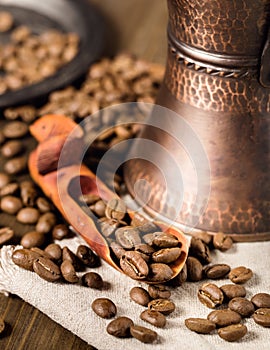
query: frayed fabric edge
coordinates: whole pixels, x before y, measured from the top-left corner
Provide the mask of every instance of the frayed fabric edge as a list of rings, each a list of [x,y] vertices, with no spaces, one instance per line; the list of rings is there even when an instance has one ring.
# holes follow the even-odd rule
[[[15,274],[20,268],[13,263],[12,258],[13,251],[22,247],[20,246],[8,245],[10,246],[3,246],[0,251],[0,293],[5,294],[3,295],[8,296],[11,291],[10,288]]]

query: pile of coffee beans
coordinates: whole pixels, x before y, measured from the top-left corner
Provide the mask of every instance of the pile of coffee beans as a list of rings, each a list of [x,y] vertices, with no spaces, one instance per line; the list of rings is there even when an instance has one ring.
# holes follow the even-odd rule
[[[79,36],[75,33],[63,33],[55,29],[51,29],[38,34],[32,33],[30,28],[26,25],[14,26],[14,20],[11,14],[7,12],[0,12],[0,32],[10,32],[10,42],[0,46],[0,68],[2,73],[0,80],[0,94],[3,94],[10,90],[16,90],[32,84],[37,83],[54,74],[63,66],[72,60],[78,54],[79,48]]]
[[[148,291],[141,287],[135,287],[131,289],[130,294],[130,298],[135,302],[143,306],[149,307],[140,314],[141,319],[157,327],[161,328],[165,327],[166,323],[166,319],[165,315],[169,315],[171,313],[175,310],[175,304],[169,299],[171,295],[170,290],[166,286],[162,285],[148,285]]]
[[[42,195],[36,185],[30,180],[24,180],[19,182],[12,178],[9,174],[2,172],[0,175],[0,208],[3,214],[4,213],[14,217],[13,221],[26,227],[20,241],[21,245],[26,248],[37,247],[41,247],[50,242],[55,238],[54,231],[58,224],[66,227],[66,225],[60,223],[61,218],[57,217],[57,212],[47,198]],[[9,227],[2,227],[0,230],[0,245],[12,243],[15,236],[13,229]],[[64,229],[62,237],[70,235],[69,229]],[[27,231],[28,226],[32,228],[32,231]]]
[[[5,163],[3,168],[4,172],[10,175],[16,175],[21,173],[25,171],[27,167],[26,147],[24,141],[22,140],[28,133],[28,127],[27,123],[20,121],[12,121],[4,124],[2,128],[0,133],[1,149],[1,154],[3,158]]]
[[[164,66],[140,60],[129,54],[120,54],[111,59],[105,58],[94,64],[90,68],[85,80],[80,88],[69,86],[61,90],[52,92],[49,96],[47,103],[39,108],[29,105],[7,108],[4,112],[5,119],[12,120],[21,119],[27,122],[33,121],[36,117],[48,114],[63,114],[79,122],[84,118],[106,107],[121,103],[130,102],[141,102],[154,103],[158,91],[164,74]],[[122,140],[133,135],[137,130],[130,126],[113,128],[109,135],[101,135],[97,142],[101,150],[104,146],[107,149],[118,141],[113,139]],[[97,120],[93,120],[93,128],[109,125],[110,119],[107,113],[102,113]]]
[[[54,227],[58,224],[62,224],[63,220],[50,200],[46,198],[39,188],[29,177],[27,163],[29,153],[35,145],[34,141],[28,133],[29,123],[36,118],[36,111],[34,107],[28,106],[17,109],[21,110],[20,119],[15,118],[11,118],[6,121],[1,121],[0,140],[0,158],[1,162],[0,181],[0,215],[2,228],[0,228],[0,247],[4,244],[15,244],[19,243],[28,248],[34,246],[39,247],[49,243],[54,239],[62,239],[58,237],[54,237]],[[62,231],[63,237],[71,234],[68,229]]]
[[[99,289],[103,289],[103,279],[99,274],[92,272],[87,272],[82,275],[80,279],[77,273],[84,271],[86,267],[94,268],[100,266],[100,258],[87,246],[83,245],[79,245],[75,255],[67,246],[61,248],[59,244],[53,243],[49,244],[43,250],[35,246],[31,242],[30,246],[15,250],[12,255],[12,259],[15,264],[27,270],[36,272],[35,273],[40,277],[49,282],[60,282],[77,283],[81,282],[82,285],[90,288]]]
[[[156,332],[148,328],[142,326],[136,325],[134,323],[131,319],[125,316],[121,316],[116,318],[110,322],[107,326],[107,333],[118,338],[126,338],[133,337],[140,341],[144,343],[152,343],[156,340],[158,336]],[[93,301],[91,306],[93,311],[100,317],[106,319],[110,319],[116,316],[117,312],[117,308],[115,304],[111,300],[107,298],[98,298]],[[151,316],[149,317],[154,319],[155,316]],[[164,317],[161,313],[160,316]],[[156,320],[159,318],[156,316]]]
[[[4,11],[0,11],[0,32],[3,33],[8,31],[12,28],[14,24],[14,19],[10,12]]]
[[[79,90],[72,87],[68,87],[60,91],[52,93],[49,98],[49,102],[38,111],[39,115],[51,113],[65,114],[78,121],[106,107],[121,103],[130,102],[143,102],[154,103],[161,82],[164,74],[164,67],[160,65],[140,60],[129,54],[118,54],[114,59],[105,58],[91,66],[85,81]],[[98,122],[106,125],[109,117],[104,112]],[[123,138],[123,131],[118,137]],[[108,147],[108,143],[104,142],[105,147]]]
[[[4,110],[4,118],[11,121],[20,120],[30,124],[36,117],[48,114],[63,114],[68,116],[77,122],[79,122],[84,118],[107,107],[121,103],[130,102],[143,102],[154,103],[158,91],[164,74],[164,66],[140,60],[129,54],[120,54],[111,59],[105,58],[96,63],[91,66],[84,82],[80,88],[69,86],[62,90],[56,91],[51,93],[47,103],[39,108],[29,105],[8,108]],[[140,128],[139,124],[129,123],[135,119],[130,117],[130,109],[125,113],[122,114],[126,117],[121,116],[121,122],[129,124],[112,125],[113,119],[110,111],[104,110],[96,115],[91,115],[91,123],[87,124],[89,134],[97,136],[91,147],[87,160],[87,164],[93,172],[96,170],[101,157],[108,149],[122,141],[132,138],[136,136]],[[113,188],[119,193],[123,184],[121,167],[112,178],[112,164],[106,164],[106,169],[102,169],[101,180],[105,182],[108,187]],[[136,121],[144,118],[144,113],[139,114],[136,109]],[[107,128],[106,132],[100,133],[101,128]],[[120,122],[119,115],[116,120]],[[1,141],[1,131],[0,133],[0,143]],[[128,152],[125,148],[124,152]]]
[[[209,313],[206,319],[202,318],[189,318],[185,320],[186,327],[192,331],[203,334],[208,334],[213,332],[217,329],[218,335],[223,339],[230,342],[237,341],[247,334],[247,327],[241,323],[241,319],[253,316],[255,322],[269,328],[267,321],[269,315],[270,295],[266,293],[258,293],[249,300],[246,297],[246,290],[243,284],[250,280],[253,276],[252,270],[244,266],[240,266],[233,268],[226,264],[212,264],[211,249],[215,248],[224,251],[232,247],[232,242],[231,238],[221,233],[216,234],[213,238],[206,233],[201,233],[191,239],[190,249],[186,264],[187,270],[185,275],[187,281],[196,282],[206,279],[209,280],[198,288],[198,300],[210,309],[218,309]],[[228,278],[234,283],[225,284],[219,287],[214,283],[208,281],[211,280],[219,280],[224,278]],[[175,280],[181,279],[181,274]],[[259,301],[256,305],[257,299]]]
[[[230,342],[240,340],[247,332],[247,327],[241,323],[241,320],[252,316],[256,323],[264,327],[270,327],[270,294],[264,293],[259,293],[255,295],[249,301],[246,297],[246,291],[245,286],[233,284],[226,284],[219,287],[217,285],[210,283],[206,283],[199,288],[198,295],[200,301],[209,308],[214,308],[221,305],[226,306],[228,308],[215,310],[208,314],[207,319],[199,318],[189,318],[185,320],[186,327],[195,332],[203,334],[209,334],[218,328],[218,335],[225,340]]]
[[[181,243],[176,236],[169,233],[165,233],[155,224],[145,219],[141,216],[137,214],[132,220],[128,214],[126,206],[123,200],[118,198],[114,198],[105,203],[102,199],[95,195],[88,194],[78,198],[80,205],[88,208],[91,216],[96,216],[98,229],[107,241],[114,259],[124,272],[126,274],[133,279],[138,280],[146,280],[152,282],[160,283],[165,282],[171,279],[173,272],[170,266],[176,263],[182,253],[181,248]]]

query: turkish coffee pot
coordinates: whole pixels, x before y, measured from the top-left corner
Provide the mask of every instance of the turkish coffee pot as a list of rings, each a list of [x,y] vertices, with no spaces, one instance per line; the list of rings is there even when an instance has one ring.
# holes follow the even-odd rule
[[[171,173],[171,164],[165,156],[155,155],[160,167],[155,166],[155,160],[140,159],[136,157],[138,146],[134,145],[131,153],[135,156],[127,162],[125,169],[125,181],[128,189],[138,202],[145,203],[144,209],[152,215],[160,215],[174,220],[190,232],[205,231],[214,234],[221,231],[230,235],[237,241],[270,240],[270,30],[270,0],[168,0],[169,19],[168,30],[168,50],[165,77],[156,104],[169,110],[163,114],[158,106],[152,110],[149,122],[142,129],[139,138],[151,141],[160,145],[172,155],[181,172],[184,185],[181,193],[177,190],[179,178],[171,176],[169,180],[170,199],[164,195],[167,185],[163,175]],[[197,177],[196,182],[200,181],[200,191],[195,192],[195,179],[185,147],[180,147],[173,135],[159,127],[153,126],[158,117],[163,125],[171,124],[171,130],[180,133],[183,127],[192,134],[185,133],[184,142],[189,148],[195,134],[207,159],[196,158],[196,148],[193,153]],[[170,112],[179,116],[171,121]]]

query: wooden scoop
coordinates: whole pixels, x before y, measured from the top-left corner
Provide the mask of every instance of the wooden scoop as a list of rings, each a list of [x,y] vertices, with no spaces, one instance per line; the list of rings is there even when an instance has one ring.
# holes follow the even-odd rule
[[[40,171],[40,154],[44,154],[46,150],[52,155],[54,160],[56,155],[60,154],[61,148],[64,144],[64,139],[68,138],[68,129],[70,134],[78,125],[67,117],[55,115],[56,116],[49,115],[41,118],[31,126],[30,131],[38,141],[41,141],[35,150],[30,154],[29,161],[29,167],[30,173],[35,182],[40,186],[43,191],[52,201],[65,218],[73,227],[85,240],[94,251],[98,255],[117,270],[124,273],[112,257],[110,249],[107,242],[97,228],[95,221],[87,214],[75,199],[79,193],[84,195],[89,194],[99,195],[105,202],[116,197],[116,194],[109,190],[103,182],[99,179],[83,164],[72,164],[61,163],[61,167],[55,170],[55,161],[53,168],[49,159],[47,168],[43,158],[42,159],[42,171]],[[174,227],[161,222],[155,222],[163,231],[171,234],[177,237],[181,245],[181,255],[170,267],[173,272],[172,278],[178,275],[185,263],[188,251],[188,243],[186,237],[181,231]],[[47,129],[46,136],[39,135],[40,130]],[[131,218],[136,214],[129,210],[129,214]],[[53,134],[47,131],[53,129]],[[153,283],[145,279],[144,281],[148,283]],[[61,126],[64,125],[64,133]],[[59,130],[58,134],[55,130]]]

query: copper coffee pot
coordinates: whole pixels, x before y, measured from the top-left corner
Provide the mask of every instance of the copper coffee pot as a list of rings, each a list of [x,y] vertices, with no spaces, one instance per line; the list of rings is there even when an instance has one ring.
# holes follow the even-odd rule
[[[179,125],[173,124],[176,131],[183,121],[187,122],[198,137],[206,153],[210,168],[210,190],[201,190],[199,202],[204,205],[204,213],[196,209],[197,198],[194,203],[194,181],[184,150],[165,132],[155,127],[145,126],[139,137],[159,143],[174,156],[185,180],[181,208],[176,214],[176,221],[187,228],[196,226],[196,230],[206,230],[213,234],[220,231],[230,234],[237,241],[270,240],[270,41],[270,0],[168,0],[169,17],[168,34],[168,53],[165,77],[156,103],[179,114]],[[148,200],[145,209],[153,215],[157,213],[170,218],[176,209],[164,198],[165,184],[162,175],[153,162],[141,159],[132,159],[125,166],[125,181],[130,193],[135,196],[134,186],[137,181],[136,197],[139,202],[144,202],[146,190],[145,182],[137,180],[146,179],[153,188],[147,195]],[[166,112],[162,117],[154,110],[149,119],[162,118],[166,124]],[[159,159],[165,172],[169,173],[167,159]],[[197,162],[199,174],[205,165]],[[174,199],[176,202],[179,195],[176,190]],[[136,143],[132,151],[136,156]],[[177,186],[176,179],[170,186]]]

